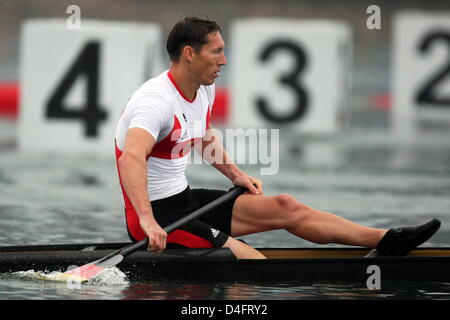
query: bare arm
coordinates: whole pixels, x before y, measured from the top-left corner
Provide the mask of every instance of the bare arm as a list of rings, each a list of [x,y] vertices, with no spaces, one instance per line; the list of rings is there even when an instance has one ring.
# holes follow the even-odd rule
[[[217,135],[215,129],[209,126],[205,136],[197,147],[197,152],[201,153],[202,157],[223,174],[235,185],[245,187],[253,194],[262,194],[262,183],[260,180],[248,175],[241,171],[231,158],[230,158],[222,144],[221,140]],[[256,188],[253,186],[256,185]]]
[[[138,128],[131,128],[127,133],[124,149],[121,156],[118,161],[119,168],[123,187],[138,215],[141,227],[149,238],[149,249],[152,251],[159,251],[164,249],[166,245],[166,240],[167,234],[158,224],[154,218],[147,191],[147,156],[151,151],[155,143],[154,138],[145,130]]]

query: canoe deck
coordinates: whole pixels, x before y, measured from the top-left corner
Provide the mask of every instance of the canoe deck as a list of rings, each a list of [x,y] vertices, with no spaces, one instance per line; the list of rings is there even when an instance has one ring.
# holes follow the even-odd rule
[[[268,259],[295,259],[318,258],[364,258],[370,251],[370,249],[361,248],[299,248],[301,249],[293,248],[294,249],[286,248],[275,249],[267,248],[259,249]],[[450,257],[450,248],[419,248],[409,253],[407,257]]]
[[[303,247],[301,248],[256,248],[261,252],[269,259],[291,259],[314,258],[359,258],[364,257],[369,253],[370,249],[357,247]],[[92,243],[90,244],[65,244],[43,245],[19,246],[0,246],[0,255],[15,253],[19,254],[38,253],[51,253],[56,254],[60,252],[90,252],[108,250],[116,250],[126,246],[130,243]],[[450,257],[450,247],[419,247],[408,254],[408,257]],[[152,256],[169,256],[173,254],[181,255],[186,254],[195,255],[207,255],[208,257],[215,256],[219,252],[223,254],[228,249],[168,249],[162,255],[149,253]]]
[[[143,281],[165,279],[207,282],[220,281],[247,282],[268,282],[314,280],[325,281],[329,280],[348,281],[364,283],[370,275],[366,269],[371,265],[377,265],[381,271],[381,279],[386,280],[411,281],[429,281],[450,282],[450,247],[418,248],[405,257],[384,257],[364,258],[370,250],[365,248],[322,247],[324,248],[257,248],[269,259],[265,260],[237,260],[229,249],[168,249],[158,255],[142,249],[133,253],[117,266],[132,280]],[[0,247],[0,273],[32,270],[49,271],[65,271],[69,265],[82,265],[101,258],[117,249],[124,247],[128,243],[114,243],[112,244],[79,244]]]

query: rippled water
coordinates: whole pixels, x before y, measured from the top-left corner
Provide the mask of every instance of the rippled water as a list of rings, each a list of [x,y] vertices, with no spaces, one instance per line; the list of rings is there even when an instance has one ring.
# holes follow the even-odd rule
[[[341,282],[311,282],[294,280],[288,283],[276,283],[269,285],[230,283],[216,283],[208,284],[173,282],[166,283],[149,281],[145,282],[127,282],[117,283],[99,282],[91,284],[83,284],[79,287],[70,287],[66,283],[27,279],[13,275],[1,275],[0,280],[0,295],[1,299],[64,300],[143,300],[244,300],[358,300],[362,299],[367,300],[391,299],[395,300],[416,299],[427,300],[450,299],[450,283],[383,282],[381,290],[371,290],[356,284]]]
[[[423,223],[434,216],[442,221],[441,230],[426,244],[430,246],[450,246],[450,141],[445,135],[425,140],[416,139],[407,143],[395,141],[386,134],[359,134],[322,140],[307,138],[298,139],[282,138],[280,148],[280,171],[275,175],[262,177],[266,194],[289,193],[309,205],[332,212],[361,224],[385,228]],[[122,202],[113,158],[49,155],[18,153],[15,148],[14,136],[9,129],[15,125],[1,123],[0,145],[0,245],[21,245],[128,241],[122,207]],[[288,283],[276,283],[267,285],[232,283],[219,283],[207,284],[147,281],[143,283],[129,282],[114,285],[100,284],[82,285],[79,289],[68,288],[66,284],[2,275],[0,279],[0,299],[270,299],[279,300],[302,299],[450,299],[450,283],[383,283],[382,290],[372,291],[351,283],[309,283],[304,279],[294,279]],[[250,245],[268,247],[316,246],[281,230],[243,237]],[[229,188],[229,183],[213,168],[203,165],[194,165],[187,170],[192,187]],[[260,175],[257,166],[243,166],[249,174]]]

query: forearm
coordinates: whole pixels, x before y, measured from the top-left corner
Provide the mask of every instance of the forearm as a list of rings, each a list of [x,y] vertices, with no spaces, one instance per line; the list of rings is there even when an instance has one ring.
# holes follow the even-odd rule
[[[229,162],[226,162],[222,163],[211,163],[212,166],[216,168],[216,169],[227,177],[230,181],[234,181],[237,177],[242,175],[244,174],[238,167],[235,163]],[[225,150],[224,153],[226,153]]]
[[[201,144],[201,149],[196,151],[200,152],[203,158],[231,181],[235,180],[239,176],[243,174],[243,173],[234,162],[227,153],[225,149],[222,144],[221,140],[216,134],[214,129],[210,128],[207,133]]]

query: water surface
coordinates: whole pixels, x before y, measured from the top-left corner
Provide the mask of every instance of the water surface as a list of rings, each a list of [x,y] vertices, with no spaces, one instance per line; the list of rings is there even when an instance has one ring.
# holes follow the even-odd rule
[[[282,137],[280,147],[280,170],[275,176],[260,176],[259,166],[242,166],[248,173],[259,177],[264,181],[265,193],[269,195],[288,193],[316,208],[329,211],[361,224],[384,228],[421,224],[436,216],[442,221],[441,230],[428,242],[426,246],[450,246],[450,140],[441,136],[427,140],[414,139],[405,144],[385,134],[369,135],[363,132],[344,137],[321,139]],[[128,241],[119,186],[113,157],[103,158],[82,155],[72,156],[18,153],[8,126],[1,124],[5,133],[0,140],[0,245],[23,245]],[[78,289],[69,289],[66,284],[23,279],[2,274],[0,278],[0,299],[219,299],[269,299],[274,300],[307,299],[450,299],[450,285],[445,283],[383,283],[382,290],[374,291],[352,283],[310,283],[305,279],[294,279],[288,283],[276,283],[269,285],[230,283],[216,283],[208,284],[165,282],[128,283],[119,285],[84,285]],[[283,231],[280,230],[243,237],[250,245],[262,247],[300,247],[318,246]],[[231,185],[222,175],[207,165],[192,165],[187,172],[191,187],[203,187],[228,189]]]

